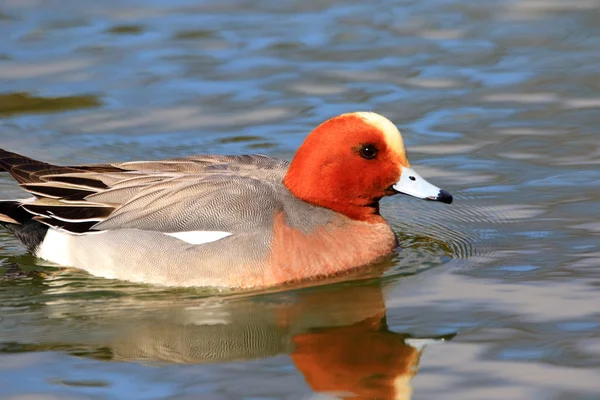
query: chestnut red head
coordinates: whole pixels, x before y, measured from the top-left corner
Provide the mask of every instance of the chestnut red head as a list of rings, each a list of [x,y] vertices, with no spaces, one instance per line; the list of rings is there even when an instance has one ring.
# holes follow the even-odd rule
[[[378,201],[384,196],[402,193],[425,199],[449,203],[453,200],[450,194],[428,183],[411,169],[409,164],[401,135],[393,123],[384,117],[370,112],[357,112],[338,116],[324,122],[311,132],[297,152],[284,179],[284,184],[296,196],[312,204],[332,209],[354,219],[368,221],[378,220]]]

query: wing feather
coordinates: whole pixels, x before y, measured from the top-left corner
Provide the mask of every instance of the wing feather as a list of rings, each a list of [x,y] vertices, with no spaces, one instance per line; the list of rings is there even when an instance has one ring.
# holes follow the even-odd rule
[[[281,207],[277,193],[289,164],[287,161],[260,155],[223,156],[219,155],[198,155],[158,161],[137,161],[108,164],[94,164],[61,167],[38,161],[0,149],[0,169],[8,172],[20,183],[22,188],[36,196],[37,200],[17,205],[41,223],[71,232],[82,233],[95,230],[133,228],[166,232],[205,231],[243,232],[255,229],[257,225],[271,226],[273,213]]]
[[[39,197],[58,199],[82,200],[87,196],[96,193],[96,190],[87,187],[65,184],[61,182],[48,182],[45,183],[21,184],[22,187],[29,192]]]
[[[280,200],[277,196],[272,185],[252,178],[222,175],[203,177],[184,177],[165,183],[153,185],[144,189],[135,197],[117,209],[103,221],[94,226],[94,229],[103,230],[131,228],[165,232],[203,231],[223,231],[233,233],[249,232],[260,227],[271,227],[274,213],[281,208]]]

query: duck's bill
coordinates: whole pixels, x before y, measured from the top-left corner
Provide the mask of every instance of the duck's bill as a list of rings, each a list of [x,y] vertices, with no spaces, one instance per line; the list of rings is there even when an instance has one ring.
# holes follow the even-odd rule
[[[400,180],[391,187],[397,192],[422,199],[434,201],[439,201],[448,204],[452,203],[453,199],[452,195],[448,192],[437,187],[431,184],[424,179],[411,168],[403,168]]]

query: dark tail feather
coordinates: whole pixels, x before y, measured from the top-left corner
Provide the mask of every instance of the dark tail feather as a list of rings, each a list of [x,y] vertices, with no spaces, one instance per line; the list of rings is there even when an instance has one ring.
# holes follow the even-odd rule
[[[4,170],[10,174],[19,184],[34,183],[38,183],[43,182],[42,176],[52,174],[56,174],[74,172],[79,172],[79,170],[71,167],[67,167],[57,166],[29,158],[0,148],[0,171]]]
[[[0,225],[4,226],[32,252],[36,249],[43,240],[48,230],[48,226],[36,221],[32,219],[33,215],[27,212],[20,206],[20,201],[10,200],[5,201],[0,201]]]

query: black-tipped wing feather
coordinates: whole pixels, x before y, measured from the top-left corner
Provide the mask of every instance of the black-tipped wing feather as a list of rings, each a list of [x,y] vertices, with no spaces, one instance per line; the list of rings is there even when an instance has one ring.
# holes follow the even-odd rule
[[[86,196],[96,193],[98,191],[85,187],[81,187],[65,185],[60,182],[44,182],[46,183],[23,184],[21,185],[23,189],[39,197],[56,199],[75,200],[84,200]]]

